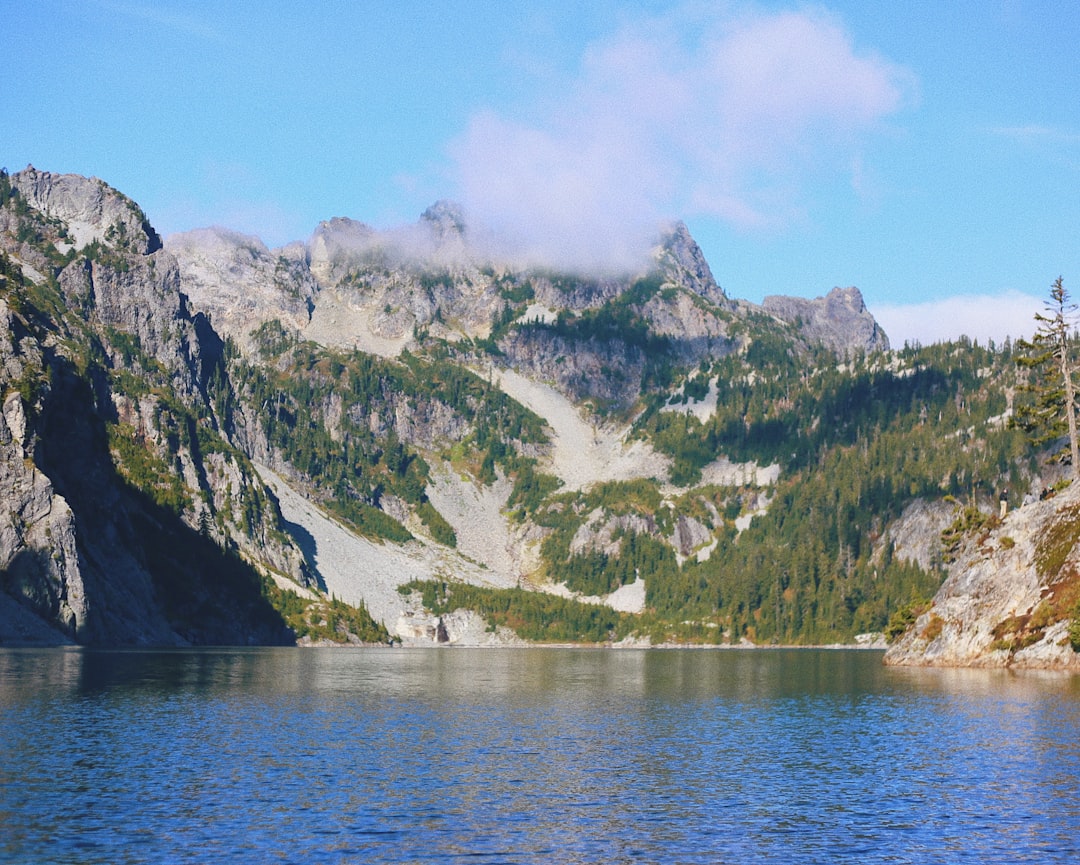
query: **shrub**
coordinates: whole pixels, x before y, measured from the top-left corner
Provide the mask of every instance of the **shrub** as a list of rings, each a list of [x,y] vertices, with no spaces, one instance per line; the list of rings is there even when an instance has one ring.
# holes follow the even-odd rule
[[[891,643],[908,630],[928,607],[930,602],[923,598],[916,598],[894,611],[889,620],[885,630],[885,635],[887,642]]]
[[[417,513],[421,519],[431,532],[433,539],[440,544],[451,547],[456,547],[457,541],[455,531],[442,515],[429,501],[425,500],[417,507]]]
[[[931,616],[921,635],[926,641],[931,642],[937,638],[942,632],[944,625],[944,619],[934,612]]]

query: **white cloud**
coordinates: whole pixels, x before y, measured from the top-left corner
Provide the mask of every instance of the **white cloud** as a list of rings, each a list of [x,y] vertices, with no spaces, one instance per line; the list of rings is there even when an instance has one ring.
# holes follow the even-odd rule
[[[926,345],[966,336],[985,344],[989,339],[1001,344],[1005,338],[1031,337],[1035,329],[1034,314],[1043,311],[1044,299],[1011,289],[992,295],[961,295],[939,300],[907,305],[870,306],[870,311],[889,337],[892,346],[898,348],[908,342]]]
[[[857,159],[863,137],[899,108],[912,88],[909,73],[876,56],[858,52],[840,21],[824,13],[803,11],[774,14],[757,13],[700,19],[686,13],[629,24],[585,52],[577,79],[536,122],[525,122],[489,111],[478,113],[452,148],[462,201],[468,212],[508,238],[518,252],[583,266],[624,264],[663,219],[710,216],[744,229],[783,225],[802,213],[801,178],[820,171],[848,171]]]

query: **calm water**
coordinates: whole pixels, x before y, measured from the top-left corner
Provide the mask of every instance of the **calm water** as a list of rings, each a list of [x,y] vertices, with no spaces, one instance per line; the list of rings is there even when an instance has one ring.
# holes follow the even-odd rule
[[[617,863],[1080,862],[1080,678],[1053,674],[885,669],[878,653],[829,651],[327,650],[276,649],[155,652],[0,650],[0,863],[327,863],[410,862]]]

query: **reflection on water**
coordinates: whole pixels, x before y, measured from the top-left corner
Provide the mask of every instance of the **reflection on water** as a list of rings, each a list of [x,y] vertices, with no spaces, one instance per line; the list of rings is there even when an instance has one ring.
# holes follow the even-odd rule
[[[235,650],[104,652],[68,649],[0,651],[0,862],[523,862],[1067,862],[1080,853],[1080,678],[1057,674],[884,668],[877,653],[836,651],[368,650]]]

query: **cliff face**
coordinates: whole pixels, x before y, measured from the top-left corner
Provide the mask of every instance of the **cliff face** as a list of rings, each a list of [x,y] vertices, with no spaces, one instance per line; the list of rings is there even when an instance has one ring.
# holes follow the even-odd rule
[[[1027,503],[1009,513],[1003,521],[986,514],[970,531],[949,570],[949,575],[930,604],[886,651],[885,662],[891,665],[1045,668],[1080,669],[1080,656],[1071,645],[1070,630],[1080,597],[1080,486],[1076,484],[1048,500]]]
[[[184,291],[195,308],[206,313],[220,332],[250,350],[252,332],[273,319],[321,345],[393,357],[418,346],[418,333],[452,341],[494,338],[512,367],[533,378],[552,379],[558,388],[575,400],[597,399],[618,406],[627,406],[641,393],[646,345],[617,336],[610,316],[637,316],[650,337],[688,364],[744,349],[746,343],[731,331],[742,318],[765,311],[793,327],[792,336],[808,347],[819,343],[839,353],[889,348],[887,339],[865,307],[858,289],[835,289],[825,299],[767,298],[764,308],[728,299],[686,226],[678,222],[664,231],[654,252],[653,273],[598,277],[519,269],[488,257],[482,245],[474,245],[459,209],[442,201],[424,213],[416,225],[383,232],[341,216],[321,223],[307,243],[269,251],[258,240],[220,229],[204,229],[169,237],[167,247],[178,259]],[[560,328],[506,328],[507,323],[556,322]]]
[[[77,175],[60,175],[39,171],[31,166],[12,177],[12,182],[24,201],[34,210],[55,220],[64,227],[66,237],[61,240],[60,247],[81,248],[97,241],[137,255],[147,255],[161,249],[161,241],[144,214],[134,202],[97,178],[88,179]]]
[[[250,333],[268,319],[277,319],[298,331],[308,325],[319,287],[309,267],[307,249],[298,244],[271,253],[259,239],[220,228],[207,228],[176,235],[169,239],[169,250],[180,263],[179,273],[184,292],[192,306],[207,315],[218,332],[232,335],[243,344],[247,344]]]
[[[8,616],[0,616],[0,642],[71,641],[93,644],[273,643],[287,638],[283,622],[263,599],[255,572],[219,547],[221,543],[254,553],[279,519],[266,507],[238,519],[229,500],[262,487],[239,453],[215,445],[212,390],[224,347],[201,314],[192,314],[179,290],[179,270],[135,204],[98,181],[29,170],[5,179],[0,245],[5,264],[0,284],[0,364],[4,412],[0,427],[0,469],[6,518],[0,529],[0,583]],[[287,544],[269,541],[257,560],[299,570],[302,556]],[[201,416],[211,427],[201,437],[195,428]],[[47,627],[26,626],[28,613]]]

